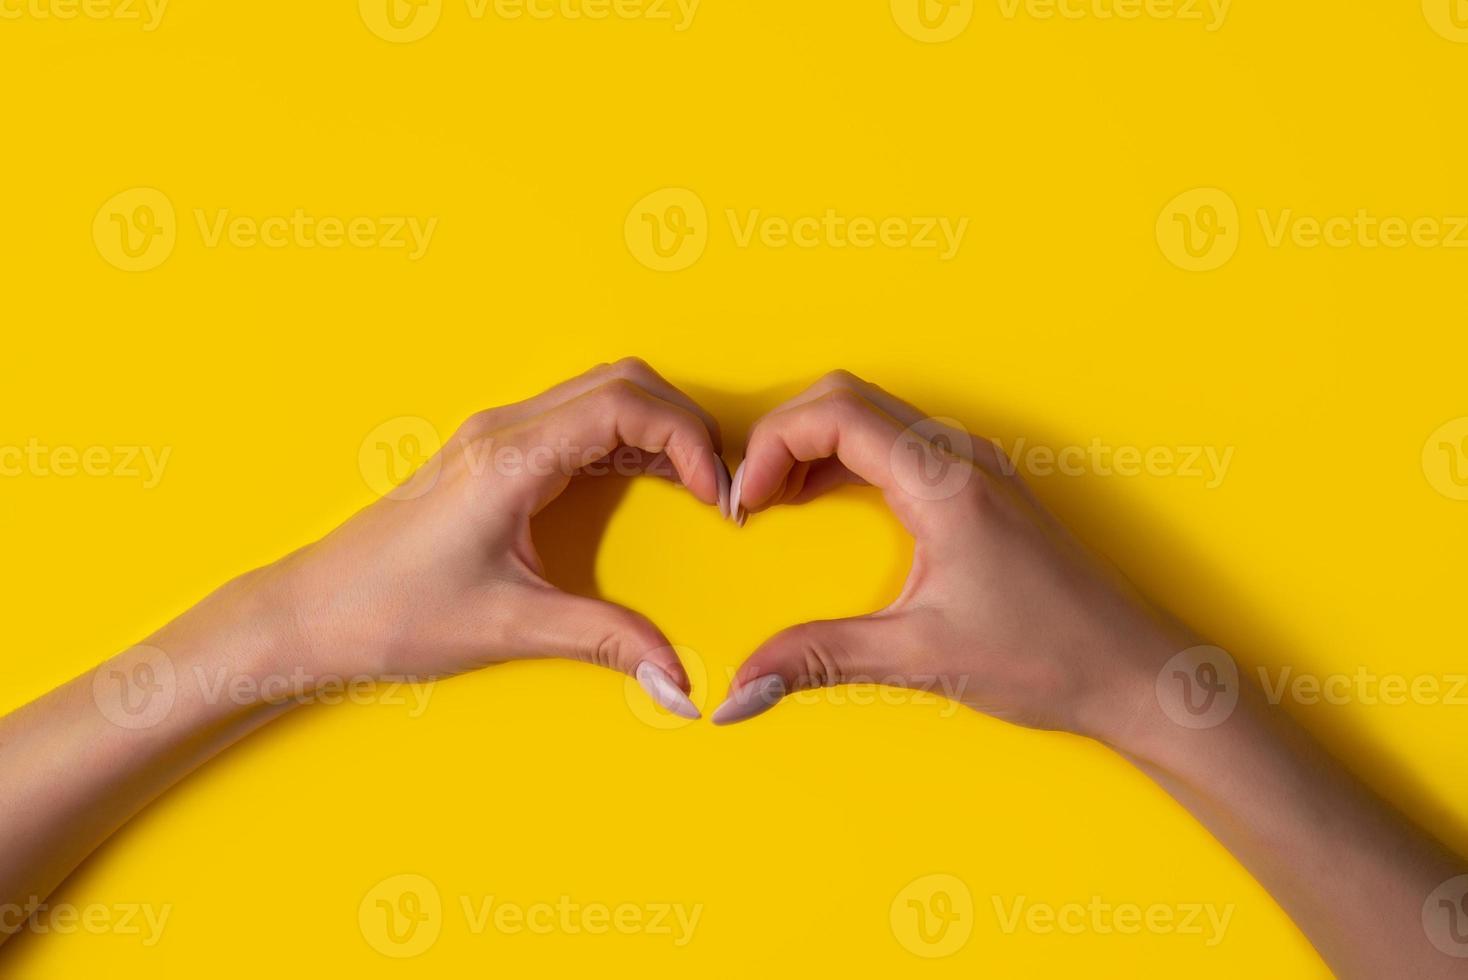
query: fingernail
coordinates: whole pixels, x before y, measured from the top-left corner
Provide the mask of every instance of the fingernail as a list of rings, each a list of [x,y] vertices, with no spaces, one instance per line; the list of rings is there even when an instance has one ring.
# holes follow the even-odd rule
[[[649,662],[643,662],[636,669],[635,676],[640,685],[656,703],[668,711],[683,718],[698,719],[701,715],[697,708],[689,698],[664,671]]]
[[[726,725],[747,720],[767,711],[781,700],[787,691],[781,676],[770,674],[758,678],[737,689],[713,714],[711,720],[715,725]]]
[[[740,497],[742,486],[742,478],[746,460],[741,462],[733,474],[729,505],[729,516],[739,527],[743,525],[745,516],[740,507]]]
[[[716,478],[718,486],[718,507],[722,517],[730,518],[731,477],[726,465],[720,456],[716,456]]]

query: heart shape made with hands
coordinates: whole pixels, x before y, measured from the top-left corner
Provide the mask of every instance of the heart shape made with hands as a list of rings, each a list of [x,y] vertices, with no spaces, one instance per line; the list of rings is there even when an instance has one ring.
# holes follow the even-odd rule
[[[691,696],[656,666],[644,662],[626,683],[627,704],[639,719],[662,730],[682,727],[703,716],[714,691],[728,690],[741,663],[768,638],[797,623],[866,614],[884,607],[899,595],[911,564],[913,542],[874,489],[826,490],[853,482],[832,459],[796,506],[770,506],[753,519],[709,520],[708,509],[677,485],[671,466],[649,471],[663,480],[631,481],[596,479],[575,482],[535,525],[534,536],[550,581],[569,592],[611,601],[645,614],[676,643],[673,648],[690,680]],[[758,714],[788,693],[776,678],[745,686],[713,713],[715,723],[726,724]],[[732,448],[744,445],[742,418],[753,413],[725,408],[718,415],[735,434],[725,442]],[[740,462],[721,487],[721,512],[727,515],[737,499],[735,481],[742,478]],[[707,635],[710,623],[719,623],[717,637],[694,639],[694,646],[680,645],[681,639]]]

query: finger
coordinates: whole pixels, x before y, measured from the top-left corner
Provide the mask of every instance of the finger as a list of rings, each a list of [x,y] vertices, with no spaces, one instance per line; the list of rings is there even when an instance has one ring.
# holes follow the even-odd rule
[[[853,484],[866,485],[864,481],[852,473],[837,459],[826,459],[805,464],[804,480],[789,479],[779,499],[780,504],[803,504],[815,499],[840,486]]]
[[[938,457],[940,452],[851,389],[838,388],[810,401],[774,413],[759,423],[751,434],[744,461],[735,475],[730,508],[756,510],[770,505],[800,462],[834,458],[859,478],[882,489],[895,514],[914,535],[922,538],[924,505],[932,502],[909,490],[922,485],[927,457]],[[943,465],[971,467],[969,462],[955,457],[943,460]]]
[[[686,409],[652,395],[633,382],[618,379],[596,387],[543,414],[527,420],[501,434],[497,439],[522,453],[531,479],[525,483],[530,493],[529,507],[532,515],[561,493],[574,472],[606,457],[621,446],[629,446],[653,454],[665,453],[681,481],[699,499],[714,506],[720,503],[724,469],[713,444],[711,433],[698,417]]]
[[[693,399],[664,378],[645,361],[635,357],[625,357],[613,363],[598,365],[531,398],[479,412],[465,423],[464,427],[472,437],[514,425],[546,412],[615,379],[630,381],[660,398],[682,407],[698,417],[709,430],[716,449],[722,450],[722,438],[718,421]]]
[[[796,691],[855,682],[897,681],[889,665],[895,655],[900,656],[906,630],[903,614],[883,613],[865,617],[812,622],[786,629],[765,642],[741,667],[733,680],[728,698],[710,717],[717,726],[747,720],[770,709],[785,696]]]
[[[574,474],[579,477],[596,477],[612,475],[626,477],[645,475],[653,476],[681,485],[681,479],[666,453],[651,453],[634,447],[622,446],[606,457],[583,467]],[[718,506],[722,515],[727,517],[731,480],[731,476],[721,457],[715,457],[718,467],[719,495]]]
[[[624,607],[594,599],[566,593],[549,586],[537,586],[524,598],[525,622],[535,624],[535,633],[522,645],[527,655],[566,658],[613,669],[634,677],[654,701],[667,710],[684,718],[697,718],[701,715],[688,696],[692,688],[684,667],[664,634],[647,618]]]
[[[996,476],[1008,475],[1012,470],[999,447],[990,439],[972,434],[962,427],[936,418],[879,386],[848,371],[837,369],[823,376],[804,391],[779,406],[778,411],[811,401],[835,390],[848,389],[857,393],[907,428],[915,428],[929,441],[946,440],[945,446],[949,451],[975,462]]]

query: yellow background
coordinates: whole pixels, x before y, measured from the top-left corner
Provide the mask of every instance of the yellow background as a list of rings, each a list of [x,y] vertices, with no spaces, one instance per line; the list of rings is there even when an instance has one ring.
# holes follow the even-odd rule
[[[752,417],[831,367],[846,367],[1009,444],[1233,447],[1227,479],[1089,474],[1034,479],[1041,495],[1145,588],[1250,665],[1436,676],[1464,670],[1461,622],[1468,505],[1436,491],[1422,450],[1439,425],[1468,415],[1461,249],[1270,246],[1255,212],[1415,217],[1467,214],[1462,87],[1468,49],[1437,32],[1417,4],[1235,3],[1218,31],[1197,20],[1009,17],[989,0],[952,41],[925,44],[901,30],[886,0],[803,4],[703,1],[687,31],[653,19],[473,19],[459,0],[414,44],[377,37],[352,2],[172,3],[151,33],[134,21],[45,18],[0,19],[0,78],[6,87],[0,249],[4,280],[0,445],[172,447],[157,488],[123,476],[0,478],[6,643],[0,708],[14,707],[143,636],[223,580],[322,534],[371,498],[357,450],[383,420],[419,415],[444,432],[473,410],[529,395],[598,361],[636,352],[706,402],[736,446]],[[0,970],[13,977],[351,975],[1321,976],[1325,968],[1268,896],[1168,798],[1099,746],[1023,731],[935,702],[867,706],[817,699],[734,729],[653,727],[619,676],[584,666],[512,665],[439,685],[421,718],[389,705],[302,709],[185,781],[109,843],[54,898],[79,905],[140,902],[173,907],[160,943],[119,935],[21,936],[4,951]],[[854,492],[731,527],[673,487],[649,481],[586,500],[555,561],[567,577],[646,612],[706,663],[705,708],[722,699],[731,669],[782,624],[880,606],[899,588],[909,546],[873,497]],[[1416,818],[1468,850],[1468,706],[1345,704],[1291,709]],[[421,261],[396,250],[205,247],[192,214],[416,215],[440,221]],[[922,250],[738,247],[724,213],[969,217],[957,258]],[[702,905],[694,941],[679,949],[666,936],[471,934],[458,901],[556,902]],[[1234,905],[1226,936],[1003,933],[992,898],[1003,901]],[[441,936],[413,959],[380,956],[358,929],[358,904],[378,881],[403,873],[426,875],[444,898]],[[635,260],[623,230],[633,202],[664,187],[691,189],[708,208],[707,250],[685,271],[656,273]],[[122,272],[103,258],[91,228],[104,201],[135,186],[160,189],[178,211],[176,248],[152,271]],[[899,941],[888,913],[903,886],[926,874],[956,875],[973,894],[972,937],[949,957],[920,959]],[[1238,205],[1237,255],[1213,272],[1183,272],[1158,247],[1158,215],[1174,195],[1219,187]]]

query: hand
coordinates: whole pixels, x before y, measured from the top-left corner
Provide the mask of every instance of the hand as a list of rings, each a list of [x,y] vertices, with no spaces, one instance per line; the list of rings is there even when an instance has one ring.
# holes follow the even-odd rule
[[[1196,643],[1182,627],[1153,610],[1119,574],[1084,548],[1035,498],[993,442],[926,418],[923,411],[845,372],[835,372],[758,421],[751,431],[744,461],[735,474],[730,508],[736,513],[807,501],[844,482],[866,482],[881,489],[890,508],[916,540],[912,567],[900,597],[885,609],[867,616],[799,625],[773,636],[744,663],[731,684],[732,696],[712,716],[725,725],[760,713],[794,690],[861,681],[930,688],[937,681],[979,711],[1030,727],[1071,731],[1110,741],[1121,738],[1132,716],[1152,698],[1157,671],[1171,655]]]
[[[403,485],[324,538],[263,571],[283,583],[314,667],[325,672],[444,676],[515,658],[564,656],[632,673],[665,708],[696,718],[684,669],[661,631],[647,619],[623,607],[562,592],[547,582],[531,539],[530,519],[564,491],[573,477],[606,465],[615,450],[619,471],[661,471],[675,477],[699,499],[728,513],[729,474],[719,456],[718,425],[699,406],[638,359],[593,369],[532,399],[475,414]]]

